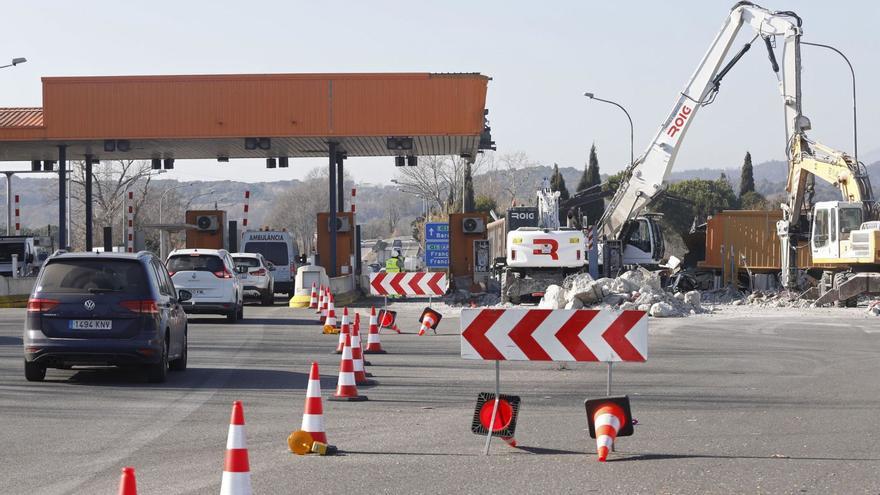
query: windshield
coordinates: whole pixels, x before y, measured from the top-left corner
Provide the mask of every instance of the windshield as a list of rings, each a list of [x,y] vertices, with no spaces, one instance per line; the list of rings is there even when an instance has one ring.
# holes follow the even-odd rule
[[[55,292],[91,292],[108,291],[113,292],[122,291],[135,294],[148,294],[148,283],[142,265],[136,260],[102,259],[62,259],[49,262],[44,269],[36,291]]]
[[[287,265],[289,261],[288,254],[288,247],[287,243],[281,242],[249,242],[244,246],[244,251],[251,253],[257,253],[262,254],[264,258],[276,265]]]
[[[839,211],[839,224],[841,233],[848,233],[854,230],[858,230],[862,222],[862,210],[859,208],[841,208]]]
[[[167,266],[168,271],[174,273],[182,271],[199,271],[216,272],[223,271],[225,267],[222,261],[218,256],[210,255],[190,255],[175,255],[168,259]]]
[[[17,243],[0,243],[0,262],[12,262],[12,254],[16,254],[19,262],[24,262],[24,243],[19,242]]]

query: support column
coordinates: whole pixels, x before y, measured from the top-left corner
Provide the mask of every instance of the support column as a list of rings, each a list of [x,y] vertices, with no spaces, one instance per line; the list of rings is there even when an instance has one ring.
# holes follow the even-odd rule
[[[7,200],[7,220],[6,235],[12,235],[13,231],[12,222],[13,224],[13,196],[12,187],[11,183],[13,174],[11,173],[5,173],[7,182],[6,186]]]
[[[67,209],[66,198],[67,192],[66,188],[67,170],[66,145],[59,145],[58,148],[58,202],[59,217],[58,234],[58,241],[59,249],[67,249],[67,234],[68,236],[66,225]]]
[[[345,212],[344,197],[345,199],[344,191],[344,167],[343,163],[344,157],[344,153],[337,152],[336,162],[337,170],[336,174],[337,208],[337,212]]]
[[[85,182],[84,186],[85,202],[85,248],[86,252],[91,252],[93,248],[93,209],[92,192],[93,170],[93,156],[90,154],[85,154]]]
[[[336,178],[337,148],[338,144],[334,141],[329,143],[329,203],[330,209],[329,214],[330,248],[329,259],[325,263],[325,267],[330,277],[337,277],[337,231],[336,227],[337,207],[337,200],[336,196],[337,192]],[[324,227],[319,225],[318,230]]]

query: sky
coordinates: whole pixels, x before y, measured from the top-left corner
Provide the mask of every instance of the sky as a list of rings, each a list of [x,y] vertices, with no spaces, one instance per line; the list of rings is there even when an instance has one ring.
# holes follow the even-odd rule
[[[617,172],[630,160],[629,124],[619,108],[584,98],[585,90],[625,106],[633,118],[636,157],[643,152],[724,21],[734,1],[696,0],[669,2],[645,1],[368,1],[165,1],[138,2],[49,0],[5,3],[0,60],[24,56],[28,63],[0,71],[0,106],[41,106],[41,76],[161,74],[355,72],[479,72],[493,78],[488,87],[487,108],[499,154],[523,151],[536,163],[583,167],[591,144],[596,143],[602,173]],[[765,52],[759,41],[723,81],[717,101],[699,112],[682,146],[675,169],[739,166],[746,151],[751,151],[754,163],[785,157],[783,104]],[[864,1],[769,0],[762,5],[772,10],[794,10],[803,18],[804,40],[834,45],[850,58],[858,79],[859,155],[880,158],[880,67],[876,62],[880,46],[880,3]],[[803,47],[803,111],[812,121],[811,139],[851,153],[852,149],[851,79],[845,63],[837,54],[820,48]],[[182,180],[242,180],[243,166],[251,182],[301,178],[313,167],[326,166],[326,159],[296,159],[289,169],[266,170],[262,160],[234,160],[227,165],[209,161],[179,161],[167,177]],[[383,184],[395,176],[392,159],[351,158],[345,168],[358,180]],[[752,38],[748,27],[741,32],[731,52]]]

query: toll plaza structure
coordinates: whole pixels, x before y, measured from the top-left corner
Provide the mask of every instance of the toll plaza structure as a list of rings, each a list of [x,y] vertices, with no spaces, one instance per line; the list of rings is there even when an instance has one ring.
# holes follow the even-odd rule
[[[473,159],[480,150],[494,148],[487,122],[486,97],[489,77],[476,73],[351,73],[347,74],[272,74],[58,77],[42,77],[43,108],[0,108],[0,161],[30,161],[33,170],[57,168],[59,176],[59,246],[67,246],[65,188],[69,160],[85,160],[86,248],[92,249],[91,165],[98,160],[135,159],[152,160],[153,168],[172,168],[177,159],[216,159],[222,163],[237,158],[266,158],[266,167],[286,167],[290,158],[323,156],[329,159],[329,218],[344,210],[343,164],[346,157],[393,156],[395,166],[416,166],[419,155],[456,155]],[[337,260],[336,225],[329,221],[328,260]],[[325,267],[331,277],[337,275],[337,263],[331,262]]]

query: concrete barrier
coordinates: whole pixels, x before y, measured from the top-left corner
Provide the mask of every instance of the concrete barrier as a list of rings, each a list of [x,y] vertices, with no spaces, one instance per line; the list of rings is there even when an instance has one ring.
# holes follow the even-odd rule
[[[344,276],[334,277],[330,278],[330,287],[333,294],[336,307],[340,307],[344,305],[349,305],[361,298],[361,292],[356,288],[354,276],[350,275],[346,275]]]
[[[13,278],[9,277],[0,277],[0,308],[26,307],[27,300],[34,287],[36,277]]]

